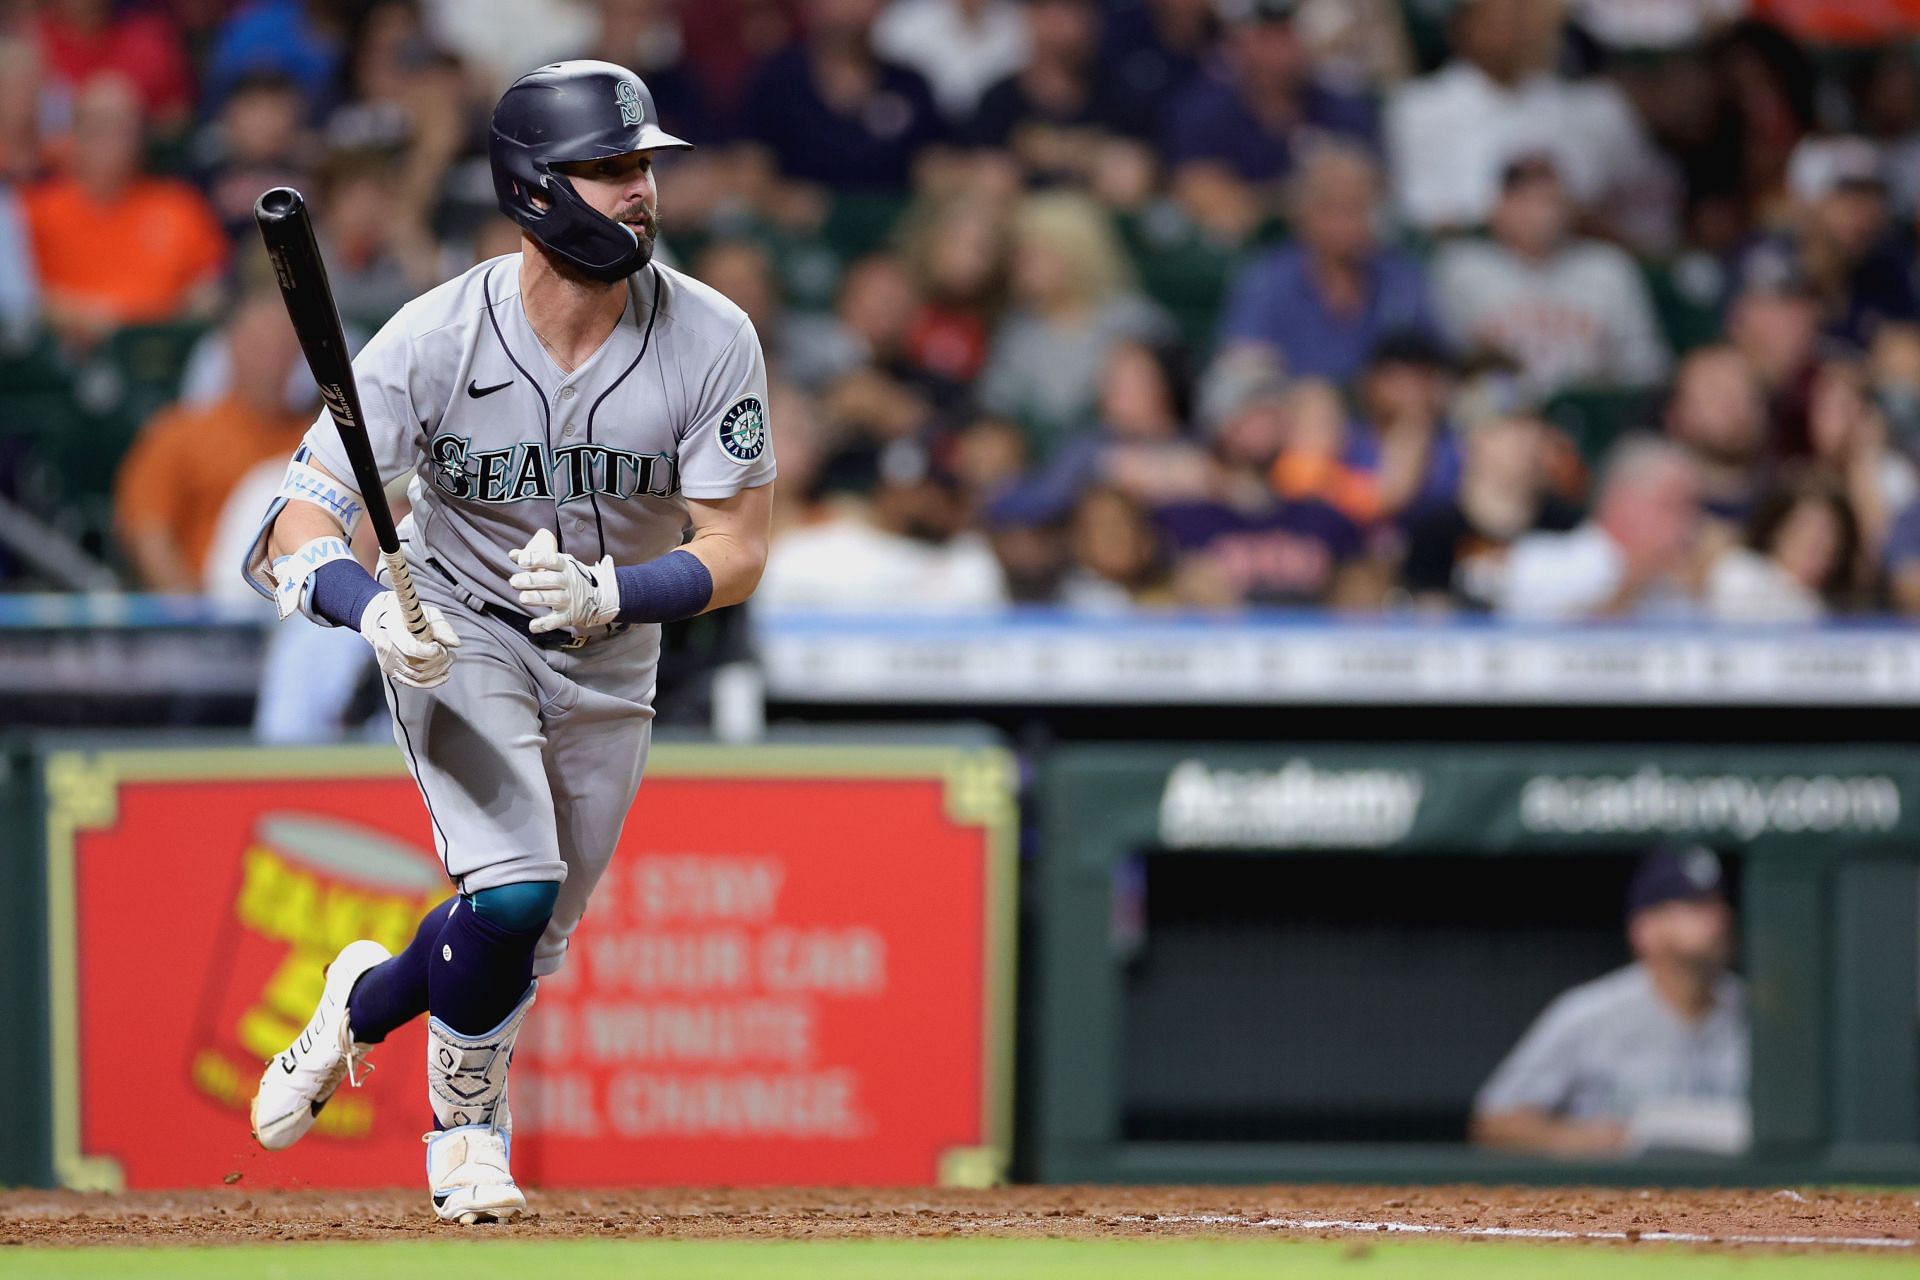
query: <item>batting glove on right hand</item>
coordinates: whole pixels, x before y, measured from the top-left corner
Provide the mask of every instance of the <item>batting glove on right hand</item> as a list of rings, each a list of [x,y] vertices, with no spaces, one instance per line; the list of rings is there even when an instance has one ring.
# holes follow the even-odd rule
[[[435,688],[447,680],[454,657],[452,650],[460,646],[460,639],[439,609],[425,603],[421,606],[427,620],[430,638],[423,640],[413,635],[406,626],[403,610],[393,589],[375,595],[362,616],[360,631],[374,649],[381,672],[398,682],[421,689]]]

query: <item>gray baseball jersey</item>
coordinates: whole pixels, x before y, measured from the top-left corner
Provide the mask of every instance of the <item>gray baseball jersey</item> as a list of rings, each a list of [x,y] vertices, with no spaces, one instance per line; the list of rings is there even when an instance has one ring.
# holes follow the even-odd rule
[[[686,498],[722,499],[775,478],[766,414],[766,372],[759,344],[745,313],[715,290],[658,263],[629,279],[627,312],[601,349],[570,374],[550,359],[520,307],[517,253],[484,263],[406,305],[353,361],[369,434],[384,481],[412,471],[409,544],[416,557],[430,555],[471,591],[498,606],[521,609],[506,581],[515,570],[505,553],[543,528],[554,529],[563,550],[590,562],[610,554],[618,564],[640,563],[679,546],[687,524]],[[352,477],[351,467],[329,415],[320,415],[304,444],[334,476]]]
[[[1502,1063],[1475,1099],[1475,1110],[1484,1113],[1533,1108],[1574,1119],[1632,1121],[1645,1110],[1682,1102],[1698,1106],[1721,1104],[1745,1107],[1749,1077],[1750,1049],[1744,985],[1737,976],[1723,975],[1716,989],[1714,1005],[1697,1024],[1688,1025],[1660,999],[1644,966],[1633,964],[1566,992],[1551,1004]]]
[[[412,510],[400,529],[420,597],[442,610],[462,641],[447,682],[428,691],[386,682],[396,737],[425,800],[436,845],[450,877],[464,893],[523,880],[561,880],[560,899],[536,957],[537,975],[555,970],[613,849],[641,778],[649,738],[660,628],[639,625],[573,650],[539,648],[518,628],[481,610],[482,603],[522,613],[507,553],[545,528],[579,559],[633,564],[664,554],[682,543],[688,523],[686,499],[723,499],[774,479],[763,356],[745,313],[713,289],[656,263],[629,279],[625,315],[599,350],[570,374],[554,364],[528,323],[519,298],[519,254],[482,264],[405,306],[353,361],[374,456],[387,483],[409,472]],[[343,479],[353,473],[330,416],[322,415],[307,434],[301,452]]]

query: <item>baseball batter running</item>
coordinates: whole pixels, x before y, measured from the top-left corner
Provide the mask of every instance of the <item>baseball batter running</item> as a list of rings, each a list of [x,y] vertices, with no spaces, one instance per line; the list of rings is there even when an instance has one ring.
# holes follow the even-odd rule
[[[249,556],[247,577],[289,614],[360,631],[379,658],[398,741],[427,808],[436,848],[456,892],[430,912],[400,955],[366,939],[346,946],[329,966],[320,1005],[295,1043],[267,1065],[250,1111],[256,1140],[277,1151],[301,1138],[344,1079],[357,1083],[367,1050],[410,1019],[428,1014],[427,1182],[439,1218],[463,1223],[512,1219],[526,1204],[512,1176],[507,1080],[514,1042],[543,975],[554,973],[609,861],[647,760],[661,624],[743,601],[754,591],[765,561],[774,470],[762,349],[742,310],[708,287],[650,260],[658,226],[653,154],[690,145],[661,130],[648,89],[632,71],[602,61],[569,61],[537,69],[509,87],[491,117],[491,164],[501,209],[523,228],[522,252],[483,263],[404,306],[353,362],[382,479],[410,475],[411,513],[400,533],[432,635],[410,634],[394,593],[348,549],[362,502],[335,426],[324,413],[306,435]]]

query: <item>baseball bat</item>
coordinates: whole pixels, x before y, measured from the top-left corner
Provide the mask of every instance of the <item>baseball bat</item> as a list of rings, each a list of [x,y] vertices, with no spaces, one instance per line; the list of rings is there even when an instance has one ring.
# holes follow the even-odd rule
[[[284,302],[313,377],[349,457],[354,477],[409,630],[416,638],[429,639],[429,629],[403,556],[366,428],[351,363],[335,301],[304,197],[295,189],[283,186],[270,189],[257,199],[253,214],[263,237]]]

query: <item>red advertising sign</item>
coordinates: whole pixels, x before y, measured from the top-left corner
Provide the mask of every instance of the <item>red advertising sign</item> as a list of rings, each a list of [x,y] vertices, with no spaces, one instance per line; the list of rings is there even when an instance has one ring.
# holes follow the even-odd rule
[[[517,1049],[511,1087],[517,1175],[533,1186],[741,1184],[899,1185],[990,1181],[1003,1171],[1011,928],[1009,772],[1003,755],[982,751],[660,747],[620,844],[561,972],[544,980]],[[414,1023],[377,1048],[361,1088],[342,1087],[307,1138],[287,1153],[261,1152],[248,1137],[247,1106],[262,1064],[295,1036],[316,1003],[324,965],[347,940],[372,936],[398,951],[426,906],[448,895],[419,797],[388,751],[117,753],[53,756],[47,768],[55,1017],[55,1136],[60,1178],[71,1186],[190,1187],[242,1176],[248,1185],[364,1187],[403,1184],[417,1177],[428,1111],[422,1027]]]

